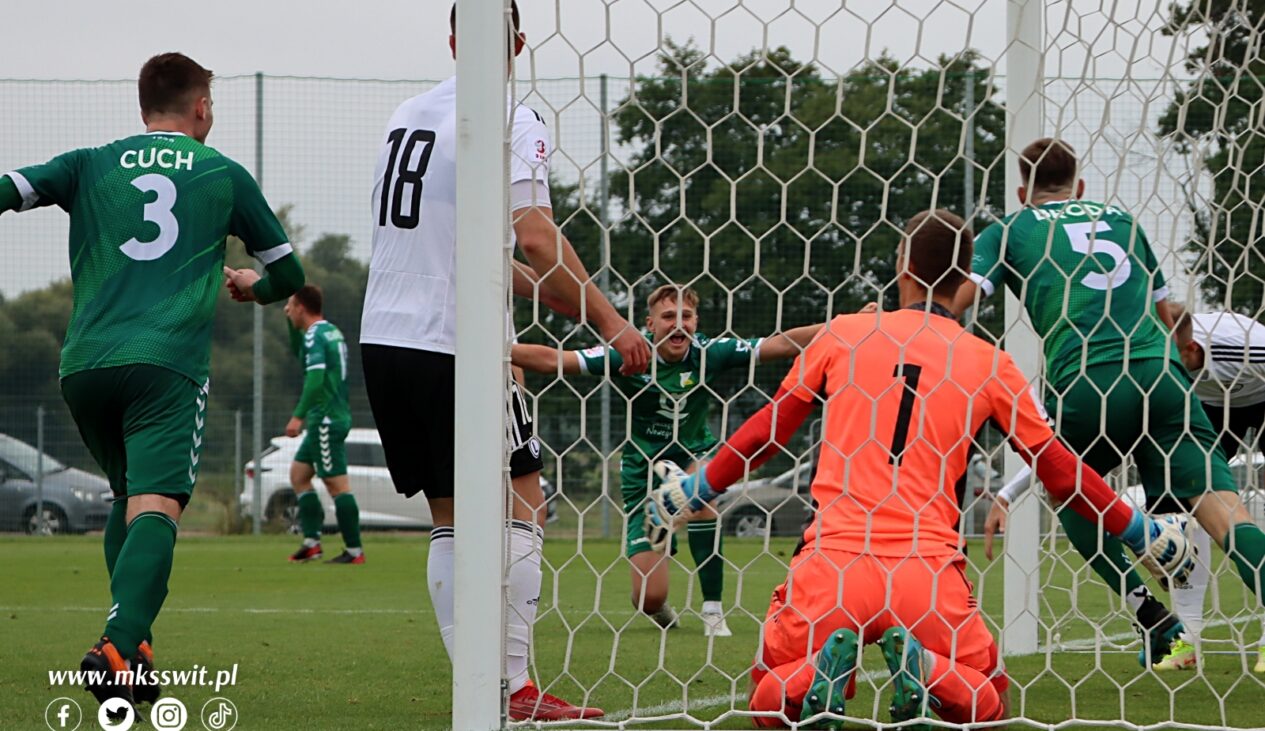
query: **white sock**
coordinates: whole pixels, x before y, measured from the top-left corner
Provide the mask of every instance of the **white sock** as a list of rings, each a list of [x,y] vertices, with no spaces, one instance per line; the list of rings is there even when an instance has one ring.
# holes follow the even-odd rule
[[[350,556],[359,557],[363,552],[363,547],[357,547],[353,548],[349,547],[344,548]]]
[[[427,565],[427,581],[432,603],[438,622],[441,638],[451,662],[453,654],[454,622],[454,531],[451,526],[433,527],[431,534]]]
[[[702,607],[702,614],[723,614],[722,602],[718,601],[704,601]]]
[[[303,547],[309,548],[321,545],[319,539],[309,538],[311,537],[305,537],[302,543]]]
[[[1171,592],[1174,612],[1182,622],[1188,637],[1193,640],[1198,639],[1204,626],[1204,608],[1206,595],[1210,582],[1211,540],[1209,534],[1201,527],[1195,524],[1192,538],[1198,552],[1196,565],[1189,578],[1189,586],[1185,588],[1173,587]]]
[[[506,677],[510,694],[516,692],[527,684],[532,627],[536,617],[542,582],[541,555],[543,544],[543,530],[533,523],[512,519],[508,531],[509,557],[506,623]]]
[[[1126,592],[1123,599],[1135,615],[1147,598],[1151,596],[1148,588],[1143,585],[1130,592]]]

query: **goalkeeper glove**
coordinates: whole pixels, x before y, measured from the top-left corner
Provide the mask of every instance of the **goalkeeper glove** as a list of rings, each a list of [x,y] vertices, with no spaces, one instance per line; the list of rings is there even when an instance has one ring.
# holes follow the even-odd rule
[[[653,550],[663,552],[669,545],[673,523],[677,517],[688,511],[698,511],[719,494],[706,482],[705,470],[701,466],[694,475],[688,474],[672,461],[664,460],[653,463],[654,471],[660,482],[660,486],[653,489],[645,508],[645,527],[647,537]]]

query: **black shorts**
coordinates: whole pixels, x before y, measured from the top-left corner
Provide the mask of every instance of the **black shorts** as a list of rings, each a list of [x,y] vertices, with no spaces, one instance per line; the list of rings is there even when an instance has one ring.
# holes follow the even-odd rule
[[[383,446],[387,465],[397,492],[409,497],[421,492],[429,498],[451,498],[454,494],[455,356],[447,354],[401,347],[361,344],[361,351],[368,398]],[[514,478],[542,471],[541,445],[534,435],[530,411],[516,384],[512,384],[507,413],[507,430],[511,449],[510,474]]]

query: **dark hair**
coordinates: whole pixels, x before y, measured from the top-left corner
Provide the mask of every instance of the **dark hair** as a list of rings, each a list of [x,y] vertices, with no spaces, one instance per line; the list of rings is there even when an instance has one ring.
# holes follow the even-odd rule
[[[673,284],[666,284],[655,289],[648,298],[647,303],[648,309],[652,309],[657,304],[664,301],[671,301],[691,307],[697,308],[699,303],[699,296],[694,289]]]
[[[970,264],[973,253],[973,235],[970,227],[960,217],[945,209],[922,211],[910,219],[905,228],[906,244],[905,254],[909,271],[938,296],[952,296],[962,284],[970,270]]]
[[[1029,186],[1034,190],[1043,190],[1063,188],[1075,182],[1078,164],[1075,152],[1068,143],[1052,138],[1043,138],[1033,142],[1022,151],[1019,158],[1019,164],[1023,186]]]
[[[307,284],[294,293],[295,301],[311,314],[323,314],[323,294],[321,288],[315,285]]]
[[[141,111],[145,114],[183,112],[197,97],[209,94],[213,73],[183,54],[173,52],[153,56],[143,65],[138,78],[138,94]]]
[[[521,23],[520,15],[516,0],[511,0],[510,5],[512,20],[513,30],[516,35],[520,32]],[[454,36],[456,33],[457,5],[455,1],[450,12],[450,31]]]

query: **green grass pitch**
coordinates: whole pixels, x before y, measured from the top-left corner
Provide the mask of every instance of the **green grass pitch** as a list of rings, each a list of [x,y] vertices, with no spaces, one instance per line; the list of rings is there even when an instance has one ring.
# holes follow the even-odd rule
[[[290,565],[284,560],[295,544],[291,537],[181,537],[170,595],[155,629],[159,668],[177,670],[203,666],[213,673],[238,664],[237,685],[220,690],[240,711],[239,729],[447,729],[450,715],[450,673],[424,584],[426,540],[421,536],[370,534],[366,538],[368,564],[361,566]],[[727,575],[732,638],[706,642],[697,616],[683,611],[682,628],[665,634],[628,607],[628,572],[616,542],[558,536],[546,542],[547,569],[536,633],[537,681],[563,697],[604,707],[612,721],[652,717],[656,721],[628,725],[637,728],[750,728],[750,721],[737,715],[745,708],[746,677],[770,591],[782,579],[793,541],[727,541],[727,558],[744,572]],[[1079,560],[1047,553],[1043,621],[1069,651],[1008,659],[1015,709],[1045,725],[1071,719],[1125,719],[1138,725],[1175,721],[1212,727],[1259,727],[1265,717],[1265,677],[1251,675],[1229,641],[1207,659],[1203,675],[1158,676],[1139,669],[1130,648],[1095,656],[1090,650],[1095,632],[1125,644],[1130,632],[1102,584],[1088,578]],[[109,603],[99,536],[40,539],[0,537],[5,566],[0,576],[0,729],[45,729],[44,709],[61,694],[79,701],[86,712],[82,729],[95,729],[95,703],[82,689],[50,686],[48,671],[73,669],[100,629]],[[1221,622],[1205,633],[1210,638],[1247,640],[1253,649],[1261,628],[1236,577],[1223,569],[1219,574]],[[887,721],[882,658],[867,651],[858,695],[848,706],[849,716]],[[975,579],[987,614],[1001,617],[1001,565],[997,563]],[[215,694],[211,688],[182,687],[168,690],[191,710],[188,728],[199,729],[198,709]],[[700,604],[682,570],[674,573],[673,602],[679,609]]]

